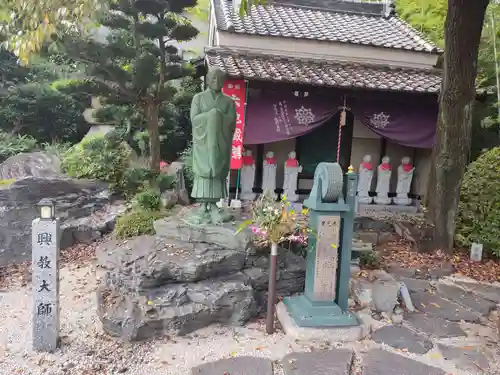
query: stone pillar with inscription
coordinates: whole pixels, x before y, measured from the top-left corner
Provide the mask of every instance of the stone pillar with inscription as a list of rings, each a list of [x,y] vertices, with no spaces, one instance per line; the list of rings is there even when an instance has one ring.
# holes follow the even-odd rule
[[[320,163],[316,169],[314,177],[314,184],[309,197],[304,202],[304,206],[309,207],[309,226],[316,235],[309,238],[306,274],[305,294],[285,298],[284,303],[289,314],[299,327],[316,327],[359,326],[356,316],[347,310],[350,272],[351,251],[355,210],[355,202],[358,176],[350,171],[344,176],[339,163]],[[344,178],[346,183],[344,188]]]
[[[59,254],[60,227],[59,221],[55,216],[55,207],[52,201],[43,199],[38,205],[40,209],[40,217],[33,220],[32,225],[32,275],[33,311],[33,350],[43,352],[52,352],[57,349],[59,338]]]

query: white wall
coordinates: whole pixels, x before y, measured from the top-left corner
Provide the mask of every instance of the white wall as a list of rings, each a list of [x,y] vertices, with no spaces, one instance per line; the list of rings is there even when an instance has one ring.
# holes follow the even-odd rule
[[[336,42],[329,42],[279,37],[254,36],[242,34],[237,34],[218,30],[218,46],[227,48],[283,57],[288,57],[330,60],[341,62],[356,62],[377,65],[401,67],[431,69],[437,62],[438,56],[430,53],[401,50],[352,44]]]

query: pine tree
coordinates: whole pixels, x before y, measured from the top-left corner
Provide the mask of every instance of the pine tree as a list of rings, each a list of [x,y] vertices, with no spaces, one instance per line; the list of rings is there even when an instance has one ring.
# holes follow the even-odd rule
[[[94,95],[101,97],[108,108],[115,108],[115,113],[121,113],[116,108],[133,108],[140,116],[131,121],[135,123],[143,121],[149,137],[150,168],[159,169],[160,153],[159,113],[163,104],[172,100],[177,91],[171,81],[194,74],[194,70],[190,64],[182,60],[177,49],[172,43],[188,41],[197,36],[198,32],[183,15],[184,9],[196,6],[196,0],[120,0],[110,4],[110,10],[105,12],[100,23],[110,29],[106,44],[89,37],[84,38],[80,34],[64,33],[56,38],[60,48],[68,57],[85,64],[88,77],[80,83],[79,90],[85,90]]]

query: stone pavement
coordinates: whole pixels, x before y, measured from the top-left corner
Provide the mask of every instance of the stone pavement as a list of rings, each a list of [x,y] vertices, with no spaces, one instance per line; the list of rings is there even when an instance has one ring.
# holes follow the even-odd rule
[[[336,343],[327,350],[314,350],[302,353],[292,353],[277,361],[253,357],[238,357],[201,365],[192,370],[193,375],[349,375],[441,375],[498,374],[500,353],[497,328],[498,316],[496,310],[497,305],[500,301],[500,287],[456,281],[450,278],[440,279],[421,279],[407,270],[390,269],[396,280],[405,282],[408,288],[414,305],[417,311],[405,314],[402,324],[395,325],[388,319],[379,322],[362,320],[370,333],[362,341],[354,343]]]

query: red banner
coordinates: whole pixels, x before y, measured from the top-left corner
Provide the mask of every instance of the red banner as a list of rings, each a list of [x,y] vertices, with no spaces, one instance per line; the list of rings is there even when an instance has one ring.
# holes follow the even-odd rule
[[[245,123],[245,114],[246,92],[246,84],[244,80],[229,80],[226,81],[222,90],[224,94],[230,97],[234,100],[236,108],[236,126],[233,138],[230,166],[231,169],[240,169],[242,166],[243,140],[243,136]]]

